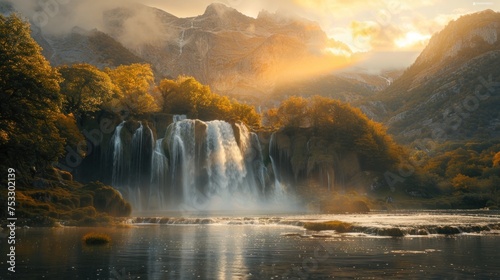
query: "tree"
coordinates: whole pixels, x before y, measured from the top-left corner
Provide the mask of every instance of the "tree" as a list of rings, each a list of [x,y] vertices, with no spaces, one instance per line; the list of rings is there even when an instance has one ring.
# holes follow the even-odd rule
[[[452,180],[452,185],[458,190],[467,192],[477,185],[477,181],[475,179],[465,175],[461,174],[457,174]]]
[[[114,69],[106,68],[105,71],[117,87],[117,94],[112,106],[116,106],[117,105],[124,110],[132,114],[139,114],[150,113],[158,111],[159,109],[157,102],[150,93],[150,91],[153,87],[154,79],[154,75],[150,65],[148,64],[133,64],[129,65],[120,66]]]
[[[308,112],[308,107],[309,103],[307,99],[300,97],[293,96],[288,99],[282,102],[278,110],[278,114],[280,117],[281,121],[280,121],[283,125],[291,127],[297,127],[301,126],[304,122]]]
[[[63,110],[67,114],[72,113],[78,118],[85,114],[99,110],[102,104],[111,100],[114,86],[109,76],[92,65],[86,64],[78,64],[71,66],[64,66],[59,68],[59,71],[64,79],[64,80],[61,84],[61,93],[65,96]]]
[[[0,148],[2,160],[2,164],[23,169],[33,166],[41,167],[52,161],[56,160],[62,155],[64,140],[60,137],[55,122],[61,107],[62,99],[59,85],[62,80],[58,73],[41,54],[41,48],[30,35],[30,26],[14,14],[7,17],[0,15],[0,102],[1,106],[0,115]]]
[[[212,92],[208,86],[202,84],[192,77],[180,76],[175,80],[166,79],[162,80],[156,90],[163,100],[162,107],[163,112],[171,114],[184,114],[191,118],[196,118],[207,121],[212,120],[223,120],[231,122],[243,122],[249,126],[260,127],[260,115],[256,112],[254,107],[244,104],[239,103],[226,97]]]
[[[500,166],[500,152],[496,153],[493,159],[493,165],[494,167],[499,166]]]
[[[267,117],[270,124],[276,127],[276,124],[291,128],[298,128],[302,126],[308,126],[316,136],[321,138],[334,145],[338,151],[355,151],[360,157],[362,167],[367,169],[379,171],[385,171],[396,164],[404,153],[403,149],[397,145],[387,133],[384,126],[370,120],[358,109],[354,108],[348,104],[329,98],[318,96],[313,96],[312,98],[306,99],[299,97],[291,97],[281,103],[280,107],[276,109],[272,109],[267,112]]]

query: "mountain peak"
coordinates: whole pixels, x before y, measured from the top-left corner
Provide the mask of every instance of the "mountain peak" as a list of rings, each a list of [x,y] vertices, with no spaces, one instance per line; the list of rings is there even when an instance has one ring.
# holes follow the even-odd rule
[[[486,10],[476,13],[465,15],[456,20],[452,21],[441,31],[433,35],[429,43],[415,63],[417,65],[429,63],[436,64],[441,62],[446,59],[453,58],[460,54],[464,54],[469,59],[475,56],[480,55],[488,51],[496,49],[499,43],[498,37],[500,36],[500,14],[491,10]]]
[[[206,16],[221,16],[227,13],[228,12],[233,12],[237,11],[235,9],[225,5],[226,4],[218,3],[213,3],[208,6],[207,7],[203,15]]]

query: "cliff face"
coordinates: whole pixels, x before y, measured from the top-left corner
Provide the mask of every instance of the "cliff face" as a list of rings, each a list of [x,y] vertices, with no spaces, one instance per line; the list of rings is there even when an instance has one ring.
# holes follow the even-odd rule
[[[310,129],[300,129],[300,132],[294,132],[282,130],[276,132],[269,137],[268,144],[263,146],[264,150],[268,149],[273,166],[267,168],[273,168],[275,172],[274,176],[286,185],[293,186],[317,187],[327,190],[342,192],[349,190],[356,190],[364,193],[368,190],[376,174],[364,171],[360,162],[360,155],[355,151],[347,151],[340,148],[337,143],[326,141],[323,137],[315,135]],[[260,138],[266,138],[262,134]]]

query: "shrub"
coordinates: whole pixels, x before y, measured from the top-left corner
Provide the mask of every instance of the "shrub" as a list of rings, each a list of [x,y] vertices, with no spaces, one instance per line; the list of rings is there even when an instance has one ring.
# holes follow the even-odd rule
[[[353,226],[352,224],[340,221],[334,220],[336,221],[318,222],[312,222],[306,223],[304,224],[304,228],[308,230],[320,231],[325,230],[334,230],[340,233],[347,232],[351,230]]]
[[[111,238],[106,234],[101,233],[97,233],[91,232],[92,233],[87,233],[87,234],[83,236],[82,241],[87,245],[102,245],[107,244],[111,242]]]

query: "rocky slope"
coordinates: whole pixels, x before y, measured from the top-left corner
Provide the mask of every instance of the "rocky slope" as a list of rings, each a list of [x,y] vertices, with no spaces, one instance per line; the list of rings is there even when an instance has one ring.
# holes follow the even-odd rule
[[[498,37],[500,30],[500,14],[487,9],[486,11],[464,16],[457,20],[451,22],[440,32],[434,35],[428,45],[410,68],[387,89],[372,97],[369,103],[364,107],[366,113],[376,116],[389,126],[389,132],[398,136],[399,140],[410,142],[416,139],[430,138],[436,140],[455,140],[475,138],[488,138],[500,136],[500,115],[498,109],[500,105],[500,69],[497,65],[500,61],[500,41]]]

